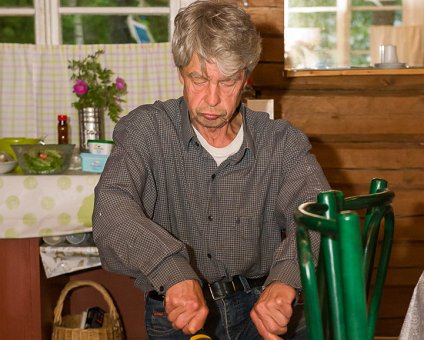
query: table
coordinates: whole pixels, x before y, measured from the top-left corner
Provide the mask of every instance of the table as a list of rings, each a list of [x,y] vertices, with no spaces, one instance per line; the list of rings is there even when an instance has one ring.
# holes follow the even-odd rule
[[[410,303],[400,334],[399,340],[419,340],[423,339],[424,335],[424,271],[421,275],[415,288]]]
[[[56,235],[62,235],[91,231],[91,219],[94,203],[94,188],[100,178],[99,174],[72,171],[59,175],[30,176],[14,174],[0,175],[0,259],[0,315],[0,339],[18,339],[45,340],[51,338],[53,311],[61,291],[67,282],[74,280],[93,280],[103,285],[111,294],[117,305],[129,339],[146,339],[143,322],[144,304],[143,294],[135,287],[132,279],[126,276],[111,273],[101,269],[97,248],[93,246],[82,247],[63,244],[57,247],[40,244],[40,237]],[[70,314],[76,314],[88,306],[102,306],[104,299],[88,290],[81,289],[70,296],[69,309]]]
[[[0,239],[20,239],[37,238],[47,236],[67,235],[82,232],[89,232],[93,229],[91,220],[94,204],[94,188],[100,178],[99,174],[86,173],[79,171],[69,171],[60,175],[30,175],[11,174],[0,176]],[[67,244],[63,244],[58,247],[40,246],[40,254],[45,273],[47,278],[99,266],[101,265],[97,247],[92,246],[88,247],[77,247]]]
[[[69,171],[60,175],[29,175],[9,174],[0,176],[0,238],[26,238],[63,235],[81,232],[91,232],[91,220],[94,204],[94,188],[101,174],[85,173],[78,171]]]

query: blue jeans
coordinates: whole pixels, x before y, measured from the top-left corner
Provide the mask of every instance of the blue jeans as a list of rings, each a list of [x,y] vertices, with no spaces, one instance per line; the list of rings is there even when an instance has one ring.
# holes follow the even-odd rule
[[[238,292],[224,299],[220,299],[215,301],[207,301],[209,313],[204,326],[204,331],[214,340],[258,340],[262,339],[250,318],[249,314],[261,292],[257,287],[247,292]],[[149,340],[189,340],[191,337],[186,335],[181,331],[173,329],[171,324],[168,320],[164,307],[163,302],[155,300],[146,296],[145,313],[145,324]],[[307,340],[305,323],[303,315],[303,306],[296,306],[294,312],[293,316],[289,324],[289,330],[287,334],[283,335],[283,339],[298,340]]]

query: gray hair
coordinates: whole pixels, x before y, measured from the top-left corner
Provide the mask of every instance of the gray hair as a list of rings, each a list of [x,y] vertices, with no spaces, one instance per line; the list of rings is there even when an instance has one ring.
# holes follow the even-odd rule
[[[246,70],[249,75],[258,63],[261,52],[261,39],[249,15],[238,5],[222,0],[198,0],[180,11],[177,15],[174,22],[175,28],[172,40],[172,51],[175,64],[180,69],[188,65],[192,57],[196,52],[203,68],[206,62],[216,63],[220,71],[225,75],[230,76],[241,70]]]

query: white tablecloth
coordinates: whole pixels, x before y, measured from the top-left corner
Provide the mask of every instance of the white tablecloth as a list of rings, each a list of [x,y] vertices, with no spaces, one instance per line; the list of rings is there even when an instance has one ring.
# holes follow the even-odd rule
[[[406,316],[402,327],[400,336],[398,340],[420,340],[424,339],[424,271],[420,277],[418,282],[414,290]]]
[[[94,204],[94,188],[100,178],[99,174],[70,171],[60,175],[40,175],[36,176],[9,174],[0,176],[0,238],[24,238],[63,235],[82,232],[90,232],[92,228],[91,220]]]

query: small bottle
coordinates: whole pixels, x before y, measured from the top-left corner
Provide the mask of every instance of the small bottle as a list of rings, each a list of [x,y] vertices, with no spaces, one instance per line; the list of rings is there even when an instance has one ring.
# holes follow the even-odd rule
[[[67,115],[58,115],[58,124],[57,128],[58,134],[58,144],[68,144],[68,132]]]

